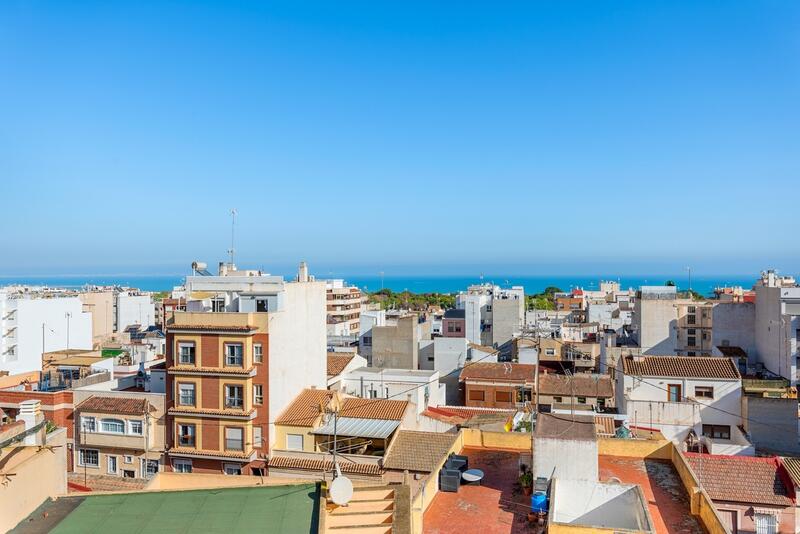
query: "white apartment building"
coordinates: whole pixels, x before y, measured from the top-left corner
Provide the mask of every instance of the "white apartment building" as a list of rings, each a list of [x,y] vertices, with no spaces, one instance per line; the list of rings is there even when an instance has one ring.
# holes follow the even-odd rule
[[[370,362],[372,358],[373,327],[382,327],[387,325],[386,316],[386,311],[379,309],[365,309],[361,311],[359,323],[359,353]]]
[[[633,426],[658,429],[666,438],[678,443],[702,443],[708,452],[715,454],[726,454],[753,455],[755,449],[739,429],[743,422],[741,415],[741,378],[736,365],[731,359],[723,357],[647,356],[630,355],[619,358],[616,394],[619,413],[626,414],[628,423]]]
[[[114,328],[115,332],[124,332],[126,328],[134,325],[138,325],[144,328],[155,325],[155,306],[151,294],[147,292],[141,292],[133,290],[126,290],[116,293],[116,312]]]
[[[0,371],[7,371],[11,374],[42,370],[42,353],[66,349],[92,349],[92,314],[84,312],[81,301],[76,297],[68,297],[16,288],[14,289],[0,289]]]
[[[678,298],[677,289],[673,286],[642,286],[635,304],[632,324],[633,334],[644,354],[674,354],[692,356],[703,356],[712,354],[713,303],[683,298]]]
[[[798,382],[798,346],[800,342],[800,288],[792,277],[778,276],[772,270],[762,273],[762,278],[755,284],[755,345],[757,361],[762,363],[766,369],[787,379],[795,386]]]
[[[360,332],[360,318],[363,296],[359,288],[346,285],[345,281],[340,279],[326,280],[327,328],[327,336],[357,336]]]
[[[421,413],[429,406],[437,407],[445,403],[446,394],[446,385],[439,382],[439,372],[434,370],[382,369],[367,367],[362,367],[343,374],[339,387],[342,392],[362,398],[391,398],[395,400],[406,400],[415,405],[417,414]]]
[[[491,284],[470,285],[466,292],[460,292],[456,297],[456,308],[465,310],[465,336],[469,342],[477,344],[497,347],[511,340],[515,334],[520,333],[525,324],[525,301],[524,288],[520,286],[505,288]]]

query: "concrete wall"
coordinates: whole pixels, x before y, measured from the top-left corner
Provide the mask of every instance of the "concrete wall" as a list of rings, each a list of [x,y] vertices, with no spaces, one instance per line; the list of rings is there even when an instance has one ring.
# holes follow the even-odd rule
[[[492,302],[492,344],[496,347],[511,340],[514,334],[520,332],[524,321],[524,299],[501,299],[495,298]]]
[[[543,477],[548,479],[552,477],[567,480],[586,480],[595,482],[599,479],[598,456],[598,449],[597,442],[593,440],[578,440],[555,438],[534,437],[533,474],[534,478]]]
[[[46,435],[46,444],[54,446],[52,450],[39,448],[35,446],[2,449],[4,473],[15,473],[6,483],[0,484],[0,531],[5,532],[14,527],[47,499],[66,494],[67,490],[67,462],[66,429],[61,428]]]
[[[761,362],[768,370],[790,380],[792,385],[797,384],[796,367],[797,345],[796,332],[800,325],[800,317],[784,313],[787,299],[800,299],[800,288],[770,287],[756,285],[755,342],[757,353],[757,361]]]
[[[285,304],[282,310],[269,314],[269,349],[268,353],[269,373],[268,391],[269,401],[269,415],[275,416],[283,411],[304,388],[313,387],[325,390],[327,383],[326,289],[324,282],[299,282],[285,284]],[[270,445],[274,442],[271,435]]]
[[[116,332],[122,332],[129,326],[137,324],[145,328],[155,324],[155,307],[151,295],[147,294],[139,295],[131,295],[124,293],[117,294],[117,305]]]
[[[468,343],[466,338],[448,338],[438,337],[433,339],[434,349],[434,363],[433,368],[443,374],[449,373],[457,369],[461,369],[465,365],[468,353]]]
[[[724,345],[741,347],[747,352],[749,363],[754,363],[756,350],[755,337],[755,313],[756,307],[754,303],[746,302],[740,303],[725,302],[716,304],[713,308],[712,346],[719,346]]]
[[[798,441],[798,399],[786,398],[749,397],[745,395],[742,399],[742,416],[744,420],[744,426],[756,448],[774,452],[778,454],[788,454],[795,455],[800,454],[800,445]]]
[[[92,333],[94,342],[98,343],[112,336],[114,332],[114,325],[115,321],[114,314],[114,291],[107,291],[85,292],[79,294],[79,297],[84,306],[85,311],[91,313],[92,319]]]
[[[396,326],[372,327],[372,366],[382,368],[413,369],[419,369],[419,348],[420,332],[417,324],[418,320],[416,314],[399,318]]]

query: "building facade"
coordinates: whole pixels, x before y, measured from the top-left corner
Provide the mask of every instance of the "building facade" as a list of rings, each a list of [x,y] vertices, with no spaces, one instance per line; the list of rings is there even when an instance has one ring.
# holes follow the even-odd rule
[[[363,295],[359,288],[346,285],[344,280],[336,280],[326,281],[327,329],[327,336],[357,336],[360,331],[360,317]]]

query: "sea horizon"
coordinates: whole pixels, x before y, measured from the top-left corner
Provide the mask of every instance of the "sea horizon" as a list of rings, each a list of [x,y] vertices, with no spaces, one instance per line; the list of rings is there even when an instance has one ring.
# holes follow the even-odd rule
[[[590,290],[597,289],[601,280],[618,281],[623,289],[637,288],[643,285],[662,285],[671,279],[681,289],[691,289],[709,297],[717,286],[741,286],[749,289],[756,281],[758,275],[712,275],[692,276],[691,285],[687,275],[680,277],[661,274],[616,276],[607,275],[519,275],[487,274],[482,276],[442,275],[366,276],[337,273],[329,276],[317,275],[317,279],[343,279],[349,284],[371,293],[384,288],[397,292],[408,290],[413,293],[453,293],[464,290],[470,285],[482,283],[492,283],[505,287],[523,285],[526,294],[541,293],[547,286],[554,286],[564,291],[579,287]],[[0,286],[19,285],[46,286],[56,288],[78,289],[87,285],[112,286],[116,285],[135,288],[146,291],[168,291],[184,283],[186,275],[176,274],[119,274],[97,275],[76,274],[72,275],[42,275],[22,276],[0,275]],[[276,273],[288,280],[293,278],[294,274]]]

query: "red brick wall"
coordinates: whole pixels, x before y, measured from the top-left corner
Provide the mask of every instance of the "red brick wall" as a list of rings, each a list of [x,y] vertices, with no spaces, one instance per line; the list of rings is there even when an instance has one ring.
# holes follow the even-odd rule
[[[208,409],[224,409],[224,400],[221,398],[220,385],[223,380],[218,377],[203,376],[200,383],[202,402],[201,408]]]
[[[72,439],[74,434],[73,411],[73,396],[72,391],[66,390],[55,392],[13,391],[0,391],[0,404],[16,404],[28,400],[39,400],[41,403],[41,408],[45,418],[52,421],[58,426],[67,428],[67,438]],[[66,408],[53,409],[57,405],[66,405]],[[7,411],[15,414],[16,410],[8,408]]]
[[[257,407],[257,417],[254,419],[253,424],[262,428],[262,442],[260,447],[256,446],[259,456],[267,456],[269,453],[270,431],[269,418],[270,416],[269,409],[269,334],[255,334],[253,337],[253,342],[262,344],[263,363],[259,364],[255,364],[256,370],[256,375],[253,379],[253,384],[261,384],[263,388],[264,403]]]
[[[206,367],[216,367],[220,366],[219,353],[219,335],[201,335],[200,360],[200,365]]]
[[[517,387],[512,385],[474,385],[467,383],[465,389],[465,405],[469,407],[504,408],[515,408],[516,404]],[[510,394],[510,402],[496,401],[496,392],[504,392]],[[484,400],[470,400],[470,392],[482,392],[484,393]]]

